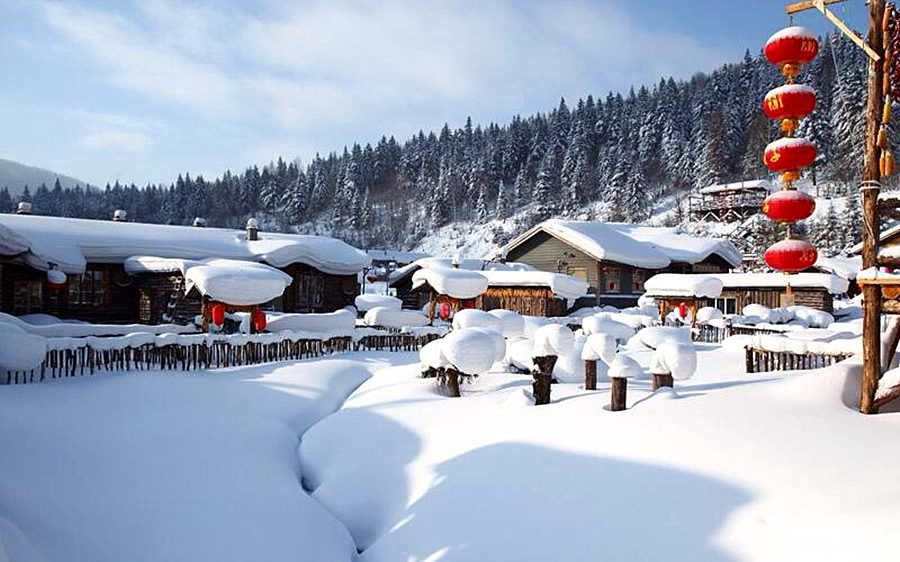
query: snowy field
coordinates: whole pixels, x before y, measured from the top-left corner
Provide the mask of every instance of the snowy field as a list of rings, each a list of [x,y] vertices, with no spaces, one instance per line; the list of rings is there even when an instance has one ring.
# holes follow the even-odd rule
[[[743,375],[743,354],[699,344],[699,374],[670,391],[649,392],[649,380],[630,380],[627,411],[608,412],[609,382],[588,393],[574,383],[554,384],[551,405],[531,406],[530,376],[494,372],[481,377],[456,400],[438,395],[433,379],[420,379],[416,353],[370,353],[195,374],[132,374],[0,388],[0,560],[259,560],[360,561],[559,560],[889,560],[890,537],[900,516],[900,450],[896,446],[900,423],[896,405],[880,416],[862,417],[851,406],[860,367],[851,364],[805,373]],[[633,354],[646,367],[651,352]]]

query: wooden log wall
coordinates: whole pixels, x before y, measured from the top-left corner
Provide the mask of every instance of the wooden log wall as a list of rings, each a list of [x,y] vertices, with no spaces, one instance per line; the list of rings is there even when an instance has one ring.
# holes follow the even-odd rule
[[[40,368],[28,371],[5,371],[5,377],[0,376],[0,384],[19,384],[79,376],[91,376],[99,372],[165,370],[185,371],[251,365],[279,361],[304,359],[342,352],[370,350],[414,351],[440,336],[431,333],[421,336],[407,334],[367,335],[355,343],[350,336],[337,337],[325,340],[311,339],[286,340],[275,342],[258,339],[235,344],[225,340],[202,341],[162,345],[154,343],[116,349],[96,349],[87,344],[73,349],[50,349]]]
[[[747,373],[755,373],[775,371],[803,370],[816,369],[833,365],[850,357],[850,354],[797,354],[789,352],[774,352],[751,346],[746,346],[745,351],[745,369]]]

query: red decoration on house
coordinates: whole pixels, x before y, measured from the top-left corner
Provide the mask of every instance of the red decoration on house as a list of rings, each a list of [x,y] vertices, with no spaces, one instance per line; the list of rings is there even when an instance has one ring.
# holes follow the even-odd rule
[[[470,309],[475,308],[475,302],[472,300],[465,300],[467,301],[463,301],[462,306],[463,304],[463,308]]]
[[[811,142],[803,138],[781,138],[767,145],[764,152],[764,163],[772,172],[782,172],[796,170],[810,166],[816,157],[816,148]]]
[[[366,274],[365,279],[367,282],[372,283],[376,281],[377,281],[377,276],[372,273],[368,273],[370,274]]]
[[[267,318],[265,312],[257,308],[251,312],[251,319],[252,325],[254,329],[257,333],[263,332],[266,328],[267,322]]]
[[[817,249],[809,242],[804,240],[786,239],[774,244],[767,249],[764,255],[765,262],[774,269],[787,272],[797,272],[802,271],[810,267],[816,262],[817,256]]]
[[[67,287],[67,275],[54,267],[47,271],[46,278],[46,284],[50,289],[59,290]]]
[[[450,318],[451,310],[450,305],[445,302],[438,305],[438,314],[441,319],[446,321]]]
[[[812,60],[819,51],[819,42],[814,32],[807,28],[799,26],[793,26],[780,30],[771,36],[766,43],[763,50],[765,56],[769,62],[782,68],[782,73],[788,76],[795,75],[799,66]]]
[[[811,87],[804,85],[788,84],[769,91],[764,98],[762,108],[765,114],[770,118],[781,122],[781,128],[787,133],[797,128],[799,119],[804,117],[812,112],[816,104],[816,93]]]
[[[684,302],[680,302],[678,305],[678,314],[680,318],[686,318],[687,314],[687,304]]]
[[[210,319],[213,324],[220,326],[224,324],[225,308],[223,304],[219,303],[214,303],[210,308]]]
[[[815,208],[815,202],[814,198],[804,192],[794,189],[784,189],[772,193],[765,199],[761,206],[762,212],[771,219],[776,221],[789,223],[805,219],[812,215]]]

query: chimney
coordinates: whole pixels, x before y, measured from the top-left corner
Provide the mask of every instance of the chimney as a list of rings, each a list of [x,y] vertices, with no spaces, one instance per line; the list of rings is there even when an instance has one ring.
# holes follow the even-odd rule
[[[254,218],[250,218],[247,222],[246,228],[247,236],[247,241],[254,241],[258,240],[258,230],[259,232],[258,221]]]
[[[195,227],[199,227],[201,228],[206,226],[206,222],[205,218],[201,217],[196,217],[193,219],[192,226]]]
[[[116,209],[113,214],[112,220],[118,222],[127,222],[127,211],[120,209]]]
[[[28,215],[32,214],[32,203],[22,201],[18,203],[17,207],[16,214],[24,215]]]

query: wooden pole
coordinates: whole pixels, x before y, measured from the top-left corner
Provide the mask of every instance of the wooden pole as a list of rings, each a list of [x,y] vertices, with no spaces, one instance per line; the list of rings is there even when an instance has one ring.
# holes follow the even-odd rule
[[[611,380],[611,394],[610,411],[621,411],[626,409],[627,378],[613,377]]]
[[[674,386],[674,380],[672,374],[652,374],[652,390],[655,391],[661,387],[670,387],[670,388]]]
[[[863,216],[863,233],[862,268],[877,267],[877,251],[879,232],[877,204],[881,178],[877,142],[877,136],[881,126],[883,99],[883,73],[884,69],[882,23],[885,7],[885,0],[869,0],[869,17],[868,46],[881,56],[878,60],[868,58],[867,101],[865,112],[865,142],[863,180],[860,188],[861,192]],[[866,414],[878,413],[875,398],[878,382],[881,375],[881,335],[880,331],[881,303],[881,286],[876,284],[864,284],[863,289],[863,367],[859,403],[859,412]]]
[[[597,365],[595,360],[585,360],[585,371],[584,384],[585,390],[596,390],[597,378]]]

